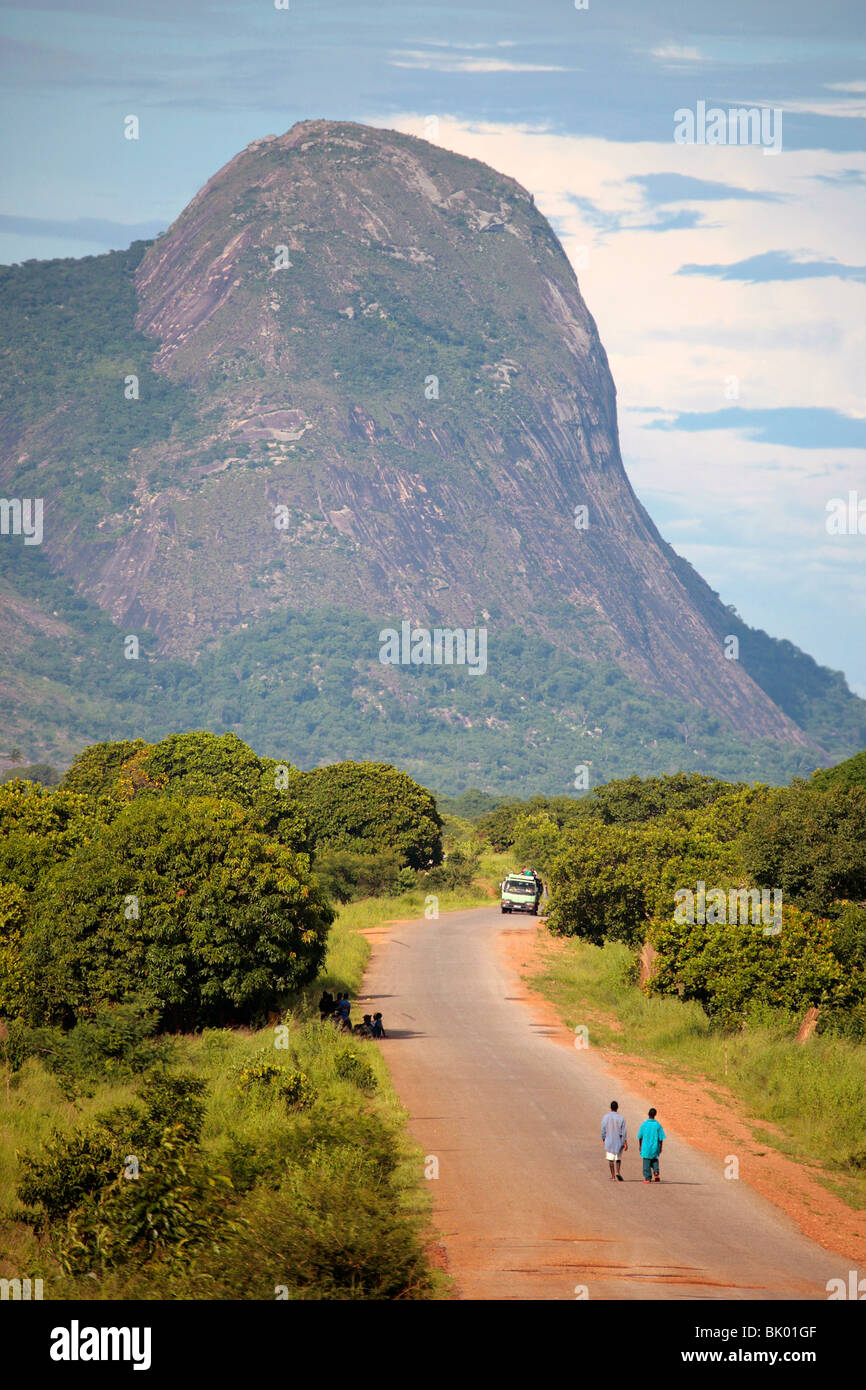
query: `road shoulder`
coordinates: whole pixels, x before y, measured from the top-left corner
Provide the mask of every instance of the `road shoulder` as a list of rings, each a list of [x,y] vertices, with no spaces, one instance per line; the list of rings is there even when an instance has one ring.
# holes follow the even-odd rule
[[[604,1067],[634,1090],[658,1097],[658,1109],[664,1113],[665,1123],[683,1141],[724,1164],[732,1157],[738,1160],[739,1178],[795,1221],[804,1235],[829,1251],[845,1256],[862,1266],[866,1261],[866,1213],[852,1209],[822,1185],[822,1167],[795,1161],[760,1141],[755,1131],[768,1132],[771,1126],[747,1114],[743,1106],[715,1080],[663,1070],[650,1059],[630,1051],[624,1046],[596,1046],[593,1051]],[[552,953],[566,948],[539,923],[534,930],[504,929],[498,938],[503,964],[521,984],[518,996],[557,1045],[573,1048],[576,1039],[555,1006],[532,981],[542,974]],[[621,1025],[609,1014],[603,1020],[612,1031],[622,1032]]]

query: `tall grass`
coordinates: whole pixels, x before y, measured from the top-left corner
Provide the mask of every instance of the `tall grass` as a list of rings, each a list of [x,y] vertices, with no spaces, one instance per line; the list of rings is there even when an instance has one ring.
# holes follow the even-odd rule
[[[425,1252],[429,1234],[429,1198],[422,1176],[422,1155],[408,1135],[403,1111],[391,1085],[382,1051],[373,1044],[340,1033],[315,1017],[315,999],[323,986],[358,991],[370,949],[363,932],[388,918],[424,913],[424,894],[410,893],[397,898],[356,903],[342,909],[331,931],[326,958],[318,980],[292,1002],[282,1021],[289,1026],[288,1040],[277,1023],[256,1031],[211,1029],[172,1039],[172,1066],[205,1080],[208,1098],[201,1152],[210,1171],[231,1175],[235,1193],[231,1209],[238,1228],[226,1240],[219,1260],[140,1267],[133,1261],[92,1278],[62,1273],[47,1241],[20,1219],[18,1153],[39,1153],[55,1128],[65,1133],[135,1099],[134,1081],[105,1084],[91,1078],[93,1093],[66,1100],[56,1079],[38,1058],[29,1058],[10,1084],[8,1101],[0,1085],[0,1277],[44,1277],[46,1298],[274,1298],[277,1286],[286,1286],[292,1299],[447,1297],[448,1281],[431,1267]],[[264,1049],[274,1062],[305,1072],[316,1089],[315,1104],[300,1112],[290,1112],[274,1087],[239,1088],[238,1070]],[[339,1065],[349,1052],[361,1058],[360,1076],[372,1074],[371,1085],[354,1084],[352,1068]],[[477,900],[477,893],[439,895],[443,907]]]
[[[98,1278],[62,1273],[48,1240],[22,1221],[16,1190],[20,1176],[18,1153],[40,1153],[56,1128],[62,1133],[94,1123],[102,1113],[135,1101],[134,1080],[103,1081],[96,1075],[69,1100],[40,1058],[30,1057],[6,1089],[0,1077],[0,1277],[44,1277],[46,1298],[273,1298],[276,1285],[288,1285],[291,1298],[434,1298],[448,1296],[448,1281],[431,1268],[424,1249],[429,1236],[429,1203],[420,1151],[407,1134],[404,1112],[391,1085],[383,1052],[373,1044],[341,1034],[317,1020],[315,1004],[322,987],[358,993],[371,948],[364,933],[392,919],[422,916],[429,903],[426,890],[418,888],[397,896],[359,901],[342,907],[330,932],[325,961],[316,982],[287,1002],[288,1048],[276,1048],[278,1023],[259,1030],[212,1029],[171,1039],[171,1068],[194,1074],[207,1084],[207,1108],[200,1148],[210,1170],[232,1176],[237,1231],[228,1238],[219,1261],[140,1267],[135,1263],[101,1272]],[[288,1110],[275,1088],[259,1087],[245,1094],[238,1084],[238,1070],[264,1049],[273,1060],[304,1072],[316,1088],[315,1104],[300,1113]],[[478,881],[467,888],[436,892],[439,913],[491,902],[489,886]],[[372,1087],[359,1089],[339,1060],[349,1051],[360,1055],[375,1077]],[[497,882],[504,872],[495,856],[486,856],[479,872]]]

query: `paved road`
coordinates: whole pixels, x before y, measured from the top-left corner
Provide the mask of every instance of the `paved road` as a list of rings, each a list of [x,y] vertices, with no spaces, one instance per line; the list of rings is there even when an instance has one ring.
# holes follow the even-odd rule
[[[574,1299],[584,1285],[589,1298],[654,1299],[826,1298],[827,1279],[847,1276],[850,1260],[828,1253],[801,1235],[794,1223],[741,1182],[725,1179],[722,1165],[670,1137],[664,1147],[662,1185],[643,1186],[634,1134],[651,1103],[663,1114],[664,1098],[634,1094],[617,1082],[592,1053],[561,1046],[534,1017],[501,960],[498,934],[530,921],[483,908],[395,926],[375,942],[363,992],[383,1013],[389,1037],[383,1045],[395,1086],[411,1117],[411,1129],[426,1154],[438,1158],[440,1176],[432,1182],[436,1220],[461,1297],[469,1299]],[[632,1146],[624,1161],[625,1183],[611,1183],[600,1143],[599,1122],[614,1094],[628,1120]]]

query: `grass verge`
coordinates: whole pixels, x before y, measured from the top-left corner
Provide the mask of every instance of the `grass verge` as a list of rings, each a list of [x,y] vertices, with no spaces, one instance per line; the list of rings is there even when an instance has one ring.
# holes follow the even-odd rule
[[[326,958],[318,980],[293,1001],[280,1021],[258,1031],[213,1029],[169,1039],[168,1074],[191,1076],[204,1085],[204,1118],[198,1141],[184,1148],[184,1171],[200,1175],[189,1189],[159,1181],[168,1168],[170,1151],[160,1141],[141,1157],[141,1177],[123,1186],[115,1171],[108,1186],[61,1213],[20,1201],[21,1155],[52,1156],[50,1201],[70,1188],[77,1175],[70,1153],[71,1135],[104,1135],[105,1117],[123,1108],[140,1111],[139,1076],[107,1079],[104,1065],[63,1085],[40,1057],[30,1056],[0,1092],[0,1278],[43,1278],[45,1299],[433,1299],[449,1297],[450,1283],[431,1262],[428,1194],[421,1180],[422,1156],[410,1137],[381,1050],[373,1044],[341,1034],[315,1017],[315,1001],[323,986],[358,993],[370,948],[362,932],[390,918],[424,915],[425,894],[416,892],[344,906],[331,930]],[[184,1237],[150,1244],[142,1232],[156,1212],[184,1213],[171,1229]],[[303,1107],[288,1105],[280,1089],[285,1076],[305,1076],[313,1096]],[[440,912],[488,900],[484,889],[439,892]],[[210,1182],[219,1184],[221,1210],[196,1223],[194,1217]],[[242,1085],[243,1068],[264,1071],[251,1085]],[[134,1191],[138,1204],[133,1215],[127,1193]],[[120,1134],[132,1131],[128,1114]]]
[[[588,1026],[591,1039],[607,1047],[732,1093],[743,1105],[756,1128],[756,1137],[793,1158],[821,1164],[824,1184],[857,1211],[866,1208],[866,1048],[837,1037],[815,1035],[802,1045],[794,1039],[800,1019],[780,1012],[754,1016],[743,1031],[731,1034],[714,1025],[697,1003],[646,995],[630,981],[631,955],[625,946],[610,943],[601,948],[573,938],[560,941],[562,949],[549,954],[542,969],[526,981],[553,1004],[568,1027]]]

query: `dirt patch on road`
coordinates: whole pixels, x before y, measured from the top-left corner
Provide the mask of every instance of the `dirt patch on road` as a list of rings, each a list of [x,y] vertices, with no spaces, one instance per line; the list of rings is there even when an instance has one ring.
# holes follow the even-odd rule
[[[758,1141],[755,1130],[770,1134],[774,1127],[746,1113],[741,1103],[718,1082],[673,1075],[641,1057],[612,1048],[595,1047],[595,1054],[633,1089],[656,1097],[666,1126],[687,1143],[725,1164],[733,1154],[739,1160],[739,1177],[794,1220],[805,1235],[826,1249],[866,1265],[866,1213],[855,1211],[821,1185],[821,1166],[791,1159]],[[521,989],[513,995],[531,1009],[534,1018],[550,1029],[551,1040],[571,1049],[575,1040],[553,1004],[530,986],[531,975],[540,974],[553,955],[566,953],[567,943],[551,938],[540,924],[533,930],[504,930],[499,939],[507,966],[519,978]],[[595,1017],[614,1032],[624,1032],[618,1020],[596,1011]],[[707,1083],[714,1087],[708,1095]]]

